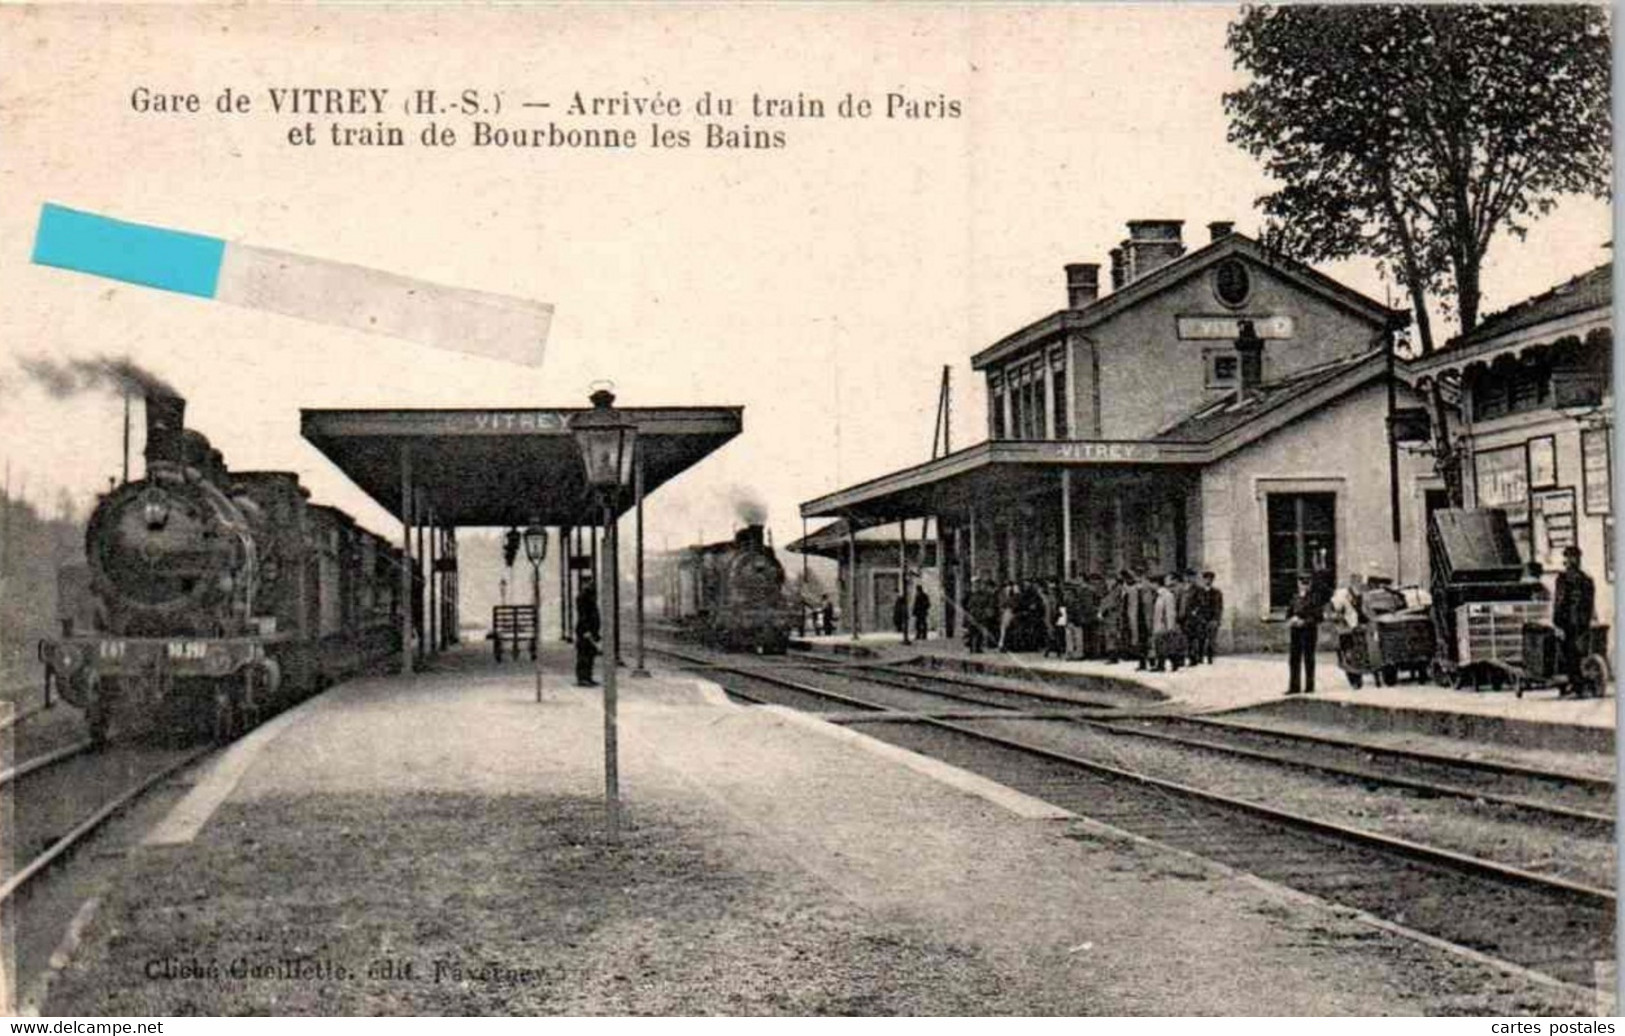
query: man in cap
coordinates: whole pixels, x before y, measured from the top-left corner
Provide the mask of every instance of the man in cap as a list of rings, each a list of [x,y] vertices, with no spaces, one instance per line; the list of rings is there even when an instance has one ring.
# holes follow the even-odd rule
[[[1296,592],[1288,605],[1289,645],[1289,695],[1314,694],[1315,676],[1315,656],[1319,624],[1322,618],[1323,604],[1309,572],[1299,572],[1296,582]]]
[[[576,616],[575,630],[576,676],[577,686],[587,687],[598,686],[593,678],[594,660],[599,653],[598,643],[601,633],[601,622],[596,589],[592,576],[588,574],[581,579],[581,587],[575,602]]]
[[[1553,624],[1557,629],[1561,640],[1562,662],[1569,682],[1561,694],[1566,697],[1578,697],[1584,693],[1580,676],[1580,664],[1584,653],[1582,640],[1587,639],[1594,615],[1595,601],[1594,581],[1580,568],[1581,550],[1577,545],[1569,545],[1563,550],[1564,569],[1557,577],[1553,603]]]

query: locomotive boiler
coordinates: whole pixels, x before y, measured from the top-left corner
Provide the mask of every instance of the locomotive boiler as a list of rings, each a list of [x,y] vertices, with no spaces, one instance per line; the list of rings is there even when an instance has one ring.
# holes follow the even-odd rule
[[[764,527],[757,523],[740,530],[733,540],[687,548],[678,557],[676,567],[675,618],[703,643],[729,650],[752,650],[765,653],[784,653],[796,614],[784,598],[785,572],[765,539]]]
[[[209,730],[219,738],[232,737],[267,713],[398,651],[400,552],[335,508],[313,505],[294,473],[267,471],[231,472],[204,434],[184,427],[184,400],[153,396],[147,400],[146,475],[104,494],[86,526],[85,572],[65,571],[60,581],[62,635],[39,644],[48,684],[85,713],[92,737],[104,740],[111,723]]]

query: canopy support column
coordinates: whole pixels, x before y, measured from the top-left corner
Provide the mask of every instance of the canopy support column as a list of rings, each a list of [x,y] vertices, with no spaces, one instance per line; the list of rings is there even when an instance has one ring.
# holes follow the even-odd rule
[[[858,626],[857,593],[858,576],[855,525],[852,519],[847,518],[848,551],[848,626],[853,640],[859,639]]]
[[[573,606],[573,597],[570,582],[570,567],[575,551],[575,529],[569,525],[560,528],[560,548],[558,560],[559,569],[561,641],[572,642],[570,619]]]
[[[413,582],[411,573],[412,481],[411,449],[409,444],[402,444],[401,451],[402,550],[403,554],[400,570],[399,615],[401,646],[401,670],[403,674],[410,674],[415,670],[411,635]]]
[[[438,544],[438,525],[436,517],[431,510],[426,528],[427,547],[426,556],[427,563],[426,604],[426,650],[431,658],[438,654],[440,627],[438,610],[440,601],[439,584],[439,574],[437,570]]]
[[[911,643],[910,635],[911,605],[909,594],[907,538],[906,519],[899,521],[900,588],[902,601],[902,618],[901,625],[902,643],[907,644]]]
[[[634,490],[636,514],[635,527],[635,543],[636,603],[635,616],[636,658],[631,677],[646,678],[651,676],[645,666],[645,587],[644,556],[644,467],[642,454],[640,450],[636,459]]]
[[[1062,528],[1062,578],[1068,580],[1075,578],[1075,569],[1073,547],[1073,532],[1071,499],[1072,493],[1072,471],[1064,467],[1060,473],[1061,512]]]

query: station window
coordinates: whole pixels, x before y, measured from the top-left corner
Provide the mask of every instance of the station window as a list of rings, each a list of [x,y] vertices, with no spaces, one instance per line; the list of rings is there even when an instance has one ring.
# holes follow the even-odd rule
[[[1005,415],[1006,387],[1002,374],[990,373],[988,379],[991,416],[991,439],[1000,440],[1006,437]]]
[[[1203,358],[1205,370],[1204,386],[1210,389],[1227,389],[1236,387],[1239,380],[1239,355],[1229,347],[1205,349]]]
[[[1472,390],[1474,420],[1488,420],[1537,409],[1551,404],[1551,380],[1549,367],[1521,366],[1510,370],[1499,369],[1490,371],[1479,379]]]
[[[1067,439],[1069,435],[1069,410],[1067,394],[1067,361],[1065,348],[1051,349],[1050,361],[1053,395],[1054,435],[1055,439]]]
[[[1335,493],[1281,493],[1267,496],[1267,518],[1269,561],[1269,605],[1272,610],[1286,609],[1296,591],[1296,580],[1299,572],[1311,572],[1321,569],[1336,576]]]
[[[1043,439],[1047,433],[1047,406],[1044,364],[1044,355],[1039,355],[1007,366],[1005,378],[1011,401],[1011,437],[1019,439]]]
[[[1228,307],[1237,308],[1245,304],[1250,296],[1250,278],[1246,266],[1239,260],[1231,258],[1222,262],[1216,267],[1213,277],[1213,289],[1215,295],[1221,303]]]

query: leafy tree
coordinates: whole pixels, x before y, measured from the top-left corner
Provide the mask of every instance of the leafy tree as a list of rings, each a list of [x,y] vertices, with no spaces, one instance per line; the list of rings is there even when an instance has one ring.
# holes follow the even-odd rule
[[[1463,334],[1478,324],[1482,260],[1498,230],[1523,237],[1531,220],[1549,212],[1563,194],[1609,196],[1611,176],[1610,49],[1608,13],[1602,6],[1415,5],[1247,7],[1229,28],[1228,46],[1252,82],[1224,97],[1232,141],[1247,149],[1282,186],[1258,201],[1270,223],[1266,242],[1309,261],[1374,256],[1409,292],[1424,352],[1434,345],[1426,305],[1429,293],[1454,300]]]

